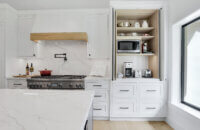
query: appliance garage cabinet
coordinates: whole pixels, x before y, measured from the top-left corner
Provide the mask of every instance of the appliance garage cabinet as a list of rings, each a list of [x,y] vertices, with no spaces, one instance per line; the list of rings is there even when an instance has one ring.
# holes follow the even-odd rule
[[[93,115],[94,119],[109,119],[110,113],[109,101],[110,99],[110,88],[111,80],[109,79],[103,78],[87,77],[85,80],[85,89],[87,90],[91,90],[95,91],[94,99],[93,104]]]
[[[113,57],[115,72],[116,72],[114,76],[117,77],[118,74],[123,72],[121,69],[122,63],[127,62],[133,62],[134,66],[133,69],[137,70],[141,70],[148,69],[152,71],[152,77],[155,78],[160,78],[160,45],[160,35],[159,37],[160,31],[160,22],[159,10],[155,9],[118,9],[114,12],[115,14],[114,21],[114,40],[113,38],[114,43],[113,47],[114,53]]]
[[[161,75],[160,69],[161,63],[160,56],[162,52],[160,52],[160,9],[113,9],[113,31],[112,35],[113,47],[113,79],[111,88],[110,93],[110,120],[137,119],[141,119],[153,120],[158,118],[162,120],[166,115],[166,101],[167,103],[165,81],[161,81]],[[126,70],[132,71],[127,74]],[[124,69],[128,66],[128,67],[132,69]]]

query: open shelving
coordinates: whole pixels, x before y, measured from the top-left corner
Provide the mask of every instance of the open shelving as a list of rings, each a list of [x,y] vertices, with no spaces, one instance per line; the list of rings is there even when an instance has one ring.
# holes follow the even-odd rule
[[[150,40],[154,38],[156,36],[117,36],[116,39],[119,40],[128,40],[135,39],[139,39],[143,41]]]
[[[129,27],[117,27],[117,32],[134,32],[143,33],[152,31],[154,28],[154,27],[141,28]]]
[[[153,75],[153,78],[160,78],[159,57],[160,57],[159,50],[159,30],[159,10],[155,9],[117,9],[115,13],[115,59],[115,63],[116,77],[117,75],[117,68],[119,68],[117,58],[118,57],[125,56],[122,58],[126,59],[127,56],[128,60],[131,57],[138,56],[142,58],[143,59],[147,59],[141,57],[148,57],[146,63],[148,64],[148,68],[152,71]],[[141,40],[141,43],[147,42],[148,46],[148,51],[153,53],[118,53],[117,50],[117,41],[120,40],[130,40],[133,39],[137,39]],[[141,24],[143,20],[147,20],[148,24],[149,22],[149,27],[145,28],[141,27],[138,28],[134,27],[134,22],[137,21]],[[127,21],[129,22],[131,26],[129,27],[118,27],[118,23],[123,21]],[[138,33],[138,36],[118,36],[118,33]],[[148,34],[147,36],[142,36],[145,35]],[[142,44],[141,46],[141,51],[142,49]]]
[[[117,53],[118,56],[152,56],[156,54],[153,53]]]

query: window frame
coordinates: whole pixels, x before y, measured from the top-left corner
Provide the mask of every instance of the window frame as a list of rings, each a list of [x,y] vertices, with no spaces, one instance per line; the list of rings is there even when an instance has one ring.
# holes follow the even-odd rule
[[[200,107],[198,107],[192,104],[185,101],[184,100],[184,94],[185,90],[184,92],[185,88],[184,90],[185,86],[184,82],[185,76],[185,71],[184,73],[185,69],[185,33],[184,28],[189,25],[199,20],[200,20],[200,16],[194,19],[189,22],[188,22],[185,24],[181,26],[181,103],[186,105],[199,111],[200,111]]]

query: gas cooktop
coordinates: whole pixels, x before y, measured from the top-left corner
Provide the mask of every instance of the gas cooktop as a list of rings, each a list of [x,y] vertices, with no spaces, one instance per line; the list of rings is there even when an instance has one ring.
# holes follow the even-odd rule
[[[29,79],[27,79],[28,85],[29,88],[32,89],[84,89],[84,78],[87,76],[83,75],[54,75],[50,76],[39,76],[33,77]]]
[[[57,80],[61,79],[65,80],[69,79],[73,80],[80,79],[80,80],[85,78],[87,76],[83,75],[52,75],[50,76],[37,76],[30,78],[33,80],[42,80],[43,79],[50,80],[54,79],[52,80]]]

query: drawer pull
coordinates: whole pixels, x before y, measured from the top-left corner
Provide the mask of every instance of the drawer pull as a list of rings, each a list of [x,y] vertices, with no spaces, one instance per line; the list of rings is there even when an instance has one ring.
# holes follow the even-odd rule
[[[23,84],[19,84],[15,83],[12,85],[21,85]]]
[[[102,97],[102,95],[96,95],[93,97]]]
[[[92,85],[95,87],[102,87],[102,85]]]
[[[120,107],[120,109],[129,109],[129,107]]]
[[[150,110],[157,109],[155,107],[146,107],[146,109]]]
[[[96,110],[101,111],[103,109],[99,108],[93,108],[93,110]]]
[[[120,92],[129,92],[129,90],[120,90]]]
[[[145,90],[148,92],[156,92],[158,90]]]

